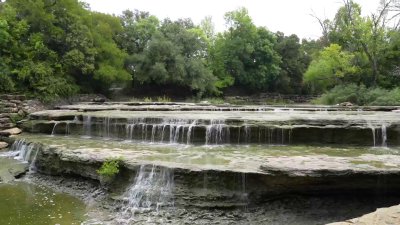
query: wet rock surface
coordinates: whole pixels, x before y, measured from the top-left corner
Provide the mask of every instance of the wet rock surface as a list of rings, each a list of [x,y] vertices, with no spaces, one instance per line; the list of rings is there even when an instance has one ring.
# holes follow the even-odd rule
[[[0,170],[0,182],[1,182],[5,183],[10,182],[16,178],[17,177],[19,177],[23,175],[28,171],[28,167],[27,163],[24,163],[9,157],[0,156],[0,165],[1,163]]]
[[[289,195],[275,196],[274,198],[264,199],[263,203],[238,207],[234,207],[229,209],[215,208],[183,207],[177,204],[173,207],[162,207],[157,210],[152,209],[137,211],[132,214],[120,214],[128,208],[124,202],[117,202],[111,198],[108,192],[100,187],[97,182],[90,181],[77,177],[49,176],[37,174],[30,174],[22,179],[22,181],[38,184],[54,189],[55,191],[68,193],[85,201],[87,205],[88,215],[88,220],[83,224],[105,224],[110,225],[133,224],[172,224],[176,225],[191,224],[198,224],[202,225],[211,224],[221,224],[226,225],[231,224],[262,225],[267,224],[284,225],[288,224],[311,225],[324,224],[356,217],[372,211],[377,207],[385,207],[396,203],[400,201],[400,196],[364,195],[357,195],[354,193],[350,195],[327,196],[307,195]]]
[[[12,128],[0,131],[0,135],[7,136],[7,137],[13,135],[17,135],[23,132],[22,131],[22,130],[18,128],[14,127],[16,128]]]
[[[0,150],[5,148],[8,147],[8,143],[4,142],[1,142],[0,140]]]
[[[17,138],[26,140],[20,143],[24,148],[37,153],[34,165],[37,172],[48,176],[37,175],[31,179],[65,190],[75,192],[94,201],[94,208],[103,224],[322,224],[351,219],[373,211],[377,208],[399,204],[400,171],[400,118],[395,107],[361,108],[354,106],[344,107],[317,107],[301,106],[290,108],[199,104],[177,103],[129,103],[94,102],[67,106],[60,106],[58,110],[49,110],[31,114],[30,119],[22,124],[25,130],[44,134],[23,134]],[[107,159],[120,158],[120,171],[106,187],[100,188],[101,177],[97,171]]]

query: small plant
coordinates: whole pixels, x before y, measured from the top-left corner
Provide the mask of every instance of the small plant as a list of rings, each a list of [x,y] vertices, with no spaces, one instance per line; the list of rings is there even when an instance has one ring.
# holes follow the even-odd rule
[[[157,97],[157,102],[171,102],[171,99],[168,97],[164,95],[165,96],[159,97]]]
[[[153,102],[152,98],[150,97],[146,97],[142,100],[145,102]]]
[[[19,121],[23,120],[24,118],[25,117],[19,114],[11,114],[9,118],[10,118],[11,122],[15,124],[16,123]]]
[[[112,159],[107,159],[97,171],[97,173],[103,177],[104,178],[112,178],[119,173],[120,169],[119,171],[120,164],[122,160],[121,158],[114,158]]]

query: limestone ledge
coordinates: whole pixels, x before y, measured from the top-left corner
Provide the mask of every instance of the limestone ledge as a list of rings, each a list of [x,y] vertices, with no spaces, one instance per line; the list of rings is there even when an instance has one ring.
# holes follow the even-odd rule
[[[111,185],[117,190],[124,189],[134,178],[140,166],[147,165],[150,169],[154,164],[159,169],[167,169],[173,171],[177,201],[181,204],[195,205],[201,207],[224,205],[243,205],[242,196],[247,195],[246,199],[250,202],[264,201],[270,197],[293,193],[304,194],[336,194],[356,193],[363,194],[382,192],[389,193],[398,191],[400,187],[400,178],[399,157],[394,155],[363,155],[358,158],[359,162],[355,163],[340,157],[319,156],[303,157],[299,156],[269,157],[260,161],[249,158],[249,161],[235,161],[229,165],[207,165],[156,160],[144,160],[140,158],[140,152],[129,152],[110,149],[82,148],[73,150],[60,146],[49,146],[38,144],[39,151],[35,165],[39,173],[54,175],[68,175],[84,177],[89,179],[100,180],[97,170],[107,158],[122,157],[121,171]],[[372,160],[388,163],[383,165]]]
[[[342,222],[338,222],[327,224],[330,225],[396,225],[400,224],[400,205],[390,207],[386,208],[380,208],[378,209],[374,212],[361,216],[361,217],[348,220]]]

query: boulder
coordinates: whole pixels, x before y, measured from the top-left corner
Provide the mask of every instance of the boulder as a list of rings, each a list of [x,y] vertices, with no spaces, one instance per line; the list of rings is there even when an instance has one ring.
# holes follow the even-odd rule
[[[350,102],[343,102],[339,104],[339,106],[348,107],[354,106],[354,104]]]
[[[0,123],[0,130],[5,129],[7,129],[15,127],[15,124],[13,123]]]
[[[21,133],[22,131],[21,129],[17,128],[12,128],[8,129],[0,131],[0,135],[7,136],[16,135]]]
[[[105,98],[101,97],[94,97],[96,98],[92,99],[92,102],[99,103],[103,103],[107,100]]]
[[[4,149],[4,148],[8,147],[8,143],[4,142],[0,142],[0,149]]]
[[[13,108],[17,107],[17,104],[10,102],[1,102],[0,105],[4,107]]]
[[[0,124],[7,123],[11,123],[11,120],[10,119],[6,117],[2,118],[0,116]]]
[[[17,113],[18,112],[18,108],[5,108],[1,110],[3,114],[4,113]]]

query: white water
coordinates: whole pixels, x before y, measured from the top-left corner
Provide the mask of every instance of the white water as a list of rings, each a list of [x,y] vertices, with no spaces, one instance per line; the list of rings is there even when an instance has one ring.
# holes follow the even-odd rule
[[[206,145],[213,144],[220,144],[224,142],[229,142],[230,135],[230,131],[228,125],[227,127],[224,120],[211,120],[210,124],[206,127],[206,139],[205,143]]]
[[[83,132],[85,136],[90,137],[91,135],[91,126],[92,128],[91,116],[89,115],[85,116],[83,116],[83,130],[84,130]]]
[[[135,217],[135,213],[154,211],[158,212],[162,207],[173,206],[173,197],[174,179],[173,170],[165,168],[161,168],[156,166],[151,166],[141,165],[139,170],[137,173],[133,183],[127,190],[124,195],[126,200],[126,205],[123,207],[122,214],[118,217],[125,218],[125,222],[133,221]]]
[[[56,128],[56,126],[60,123],[57,121],[55,121],[54,124],[51,134],[51,136],[54,136]]]
[[[29,168],[30,172],[35,170],[35,165],[37,156],[39,151],[34,143],[28,143],[24,140],[19,140],[15,142],[14,142],[10,149],[14,154],[13,153],[15,159],[28,163],[29,163]]]
[[[382,124],[381,123],[380,128],[375,125],[375,126],[370,123],[368,123],[368,127],[371,129],[373,142],[373,146],[376,147],[379,145],[382,147],[387,147],[387,126],[386,124]]]
[[[202,139],[205,145],[222,144],[230,143],[230,139],[235,139],[234,143],[241,144],[249,143],[272,144],[291,144],[292,140],[292,129],[290,125],[286,127],[271,127],[267,125],[257,125],[244,123],[236,127],[233,121],[227,124],[225,120],[220,119],[202,120],[193,119],[161,118],[148,118],[144,117],[138,118],[132,118],[125,122],[117,118],[109,117],[98,117],[92,118],[89,114],[83,117],[83,135],[91,137],[91,135],[98,136],[108,139],[118,139],[135,140],[153,143],[169,143],[173,144],[178,143],[190,144],[197,143]],[[386,123],[377,125],[375,121],[366,120],[367,124],[365,127],[371,129],[373,146],[387,146],[387,128]],[[70,134],[69,122],[66,125],[66,135]],[[52,132],[54,135],[57,124],[56,123]],[[197,137],[193,134],[195,130]]]
[[[157,141],[162,142],[177,143],[186,141],[187,145],[191,143],[192,131],[194,126],[196,126],[197,122],[196,120],[170,119],[165,119],[160,123],[151,122],[147,122],[143,119],[139,118],[140,119],[132,119],[129,123],[125,125],[126,138],[129,140],[138,139],[144,141],[157,142]],[[148,138],[149,131],[151,129],[150,138]]]
[[[382,139],[381,137],[382,141],[382,147],[387,147],[387,128],[385,124],[382,124],[381,131]]]

